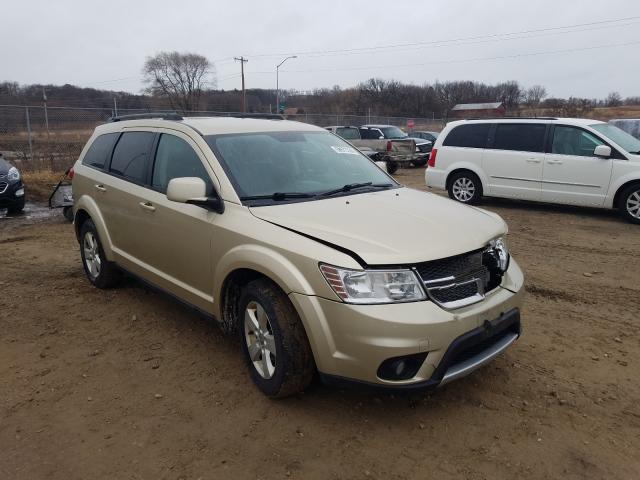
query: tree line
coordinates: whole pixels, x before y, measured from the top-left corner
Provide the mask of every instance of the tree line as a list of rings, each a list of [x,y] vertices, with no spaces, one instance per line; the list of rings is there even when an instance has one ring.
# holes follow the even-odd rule
[[[613,92],[603,99],[549,97],[545,86],[535,85],[526,88],[514,80],[490,84],[471,80],[425,83],[418,85],[378,78],[372,78],[353,87],[344,88],[337,86],[310,91],[284,90],[280,94],[286,107],[293,107],[300,113],[317,113],[446,118],[450,110],[458,103],[502,102],[511,114],[533,109],[535,114],[579,116],[596,107],[630,105],[640,105],[640,97],[630,97],[623,99],[619,93]],[[49,106],[93,107],[107,109],[168,109],[184,112],[203,110],[208,111],[235,112],[240,110],[243,95],[239,89],[227,90],[217,89],[215,67],[207,58],[194,53],[163,52],[147,59],[142,70],[142,77],[146,88],[139,94],[79,87],[68,84],[62,86],[46,85],[20,85],[14,82],[0,83],[0,104],[43,105],[45,96]],[[247,89],[247,112],[277,112],[275,103],[276,93],[275,89]]]

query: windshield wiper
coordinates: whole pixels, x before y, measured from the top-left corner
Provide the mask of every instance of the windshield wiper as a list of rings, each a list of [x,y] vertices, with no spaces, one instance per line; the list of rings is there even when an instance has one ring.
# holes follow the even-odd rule
[[[355,183],[347,184],[340,188],[320,193],[319,196],[329,196],[334,195],[339,193],[348,192],[357,189],[366,187],[385,188],[391,187],[394,185],[390,183],[376,184],[371,183],[373,182],[364,182],[362,183]]]
[[[311,198],[315,196],[315,195],[307,193],[291,192],[276,192],[272,194],[262,195],[244,196],[240,197],[240,201],[251,200],[259,200],[268,199],[278,201],[289,199],[302,198]]]

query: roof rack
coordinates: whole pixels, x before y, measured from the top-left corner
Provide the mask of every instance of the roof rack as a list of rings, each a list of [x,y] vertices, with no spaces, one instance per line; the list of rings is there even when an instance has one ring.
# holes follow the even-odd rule
[[[503,120],[501,119],[510,120],[519,120],[517,119],[526,120],[556,120],[559,118],[553,117],[543,117],[521,116],[500,116],[498,117],[472,117],[461,119],[462,120]]]
[[[244,118],[253,119],[262,119],[281,120],[285,120],[285,116],[281,114],[267,113],[212,113],[211,116],[220,117]]]
[[[125,115],[113,116],[109,118],[108,122],[116,122],[128,120],[145,119],[157,119],[177,121],[183,120],[183,117],[176,112],[170,112],[168,113],[149,113],[131,114]]]

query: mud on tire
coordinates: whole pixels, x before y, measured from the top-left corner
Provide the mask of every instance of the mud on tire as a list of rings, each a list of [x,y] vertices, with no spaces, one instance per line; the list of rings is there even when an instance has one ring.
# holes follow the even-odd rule
[[[238,304],[238,329],[243,352],[252,380],[265,395],[275,398],[282,398],[303,391],[310,383],[315,372],[315,362],[304,327],[295,309],[288,298],[275,283],[267,279],[258,279],[249,283],[243,288]],[[261,306],[268,321],[268,327],[265,331],[272,335],[276,354],[270,357],[270,366],[276,366],[271,375],[265,375],[260,371],[264,350],[258,354],[255,345],[250,347],[252,336],[247,333],[248,309],[252,311],[257,305]],[[251,348],[253,357],[249,352]]]

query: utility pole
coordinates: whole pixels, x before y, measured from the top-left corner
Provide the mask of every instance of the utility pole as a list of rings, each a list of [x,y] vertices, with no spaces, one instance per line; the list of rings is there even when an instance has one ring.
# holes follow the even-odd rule
[[[117,104],[117,100],[116,97],[113,98],[114,106],[113,116],[116,117],[118,116]]]
[[[276,66],[276,83],[277,81],[276,90],[276,113],[280,114],[280,106],[279,85],[279,69],[281,65],[285,63],[288,59],[295,58],[298,56],[294,55],[293,56],[289,56],[285,58],[281,63]]]
[[[50,134],[48,117],[47,104],[47,98],[45,90],[43,85],[42,90],[43,96],[44,110],[45,122],[47,133],[47,138],[50,138]]]
[[[248,62],[249,61],[242,56],[240,57],[234,57],[235,62],[236,61],[240,61],[241,65],[242,90],[242,112],[246,112],[246,93],[245,86],[244,67],[244,63]]]

